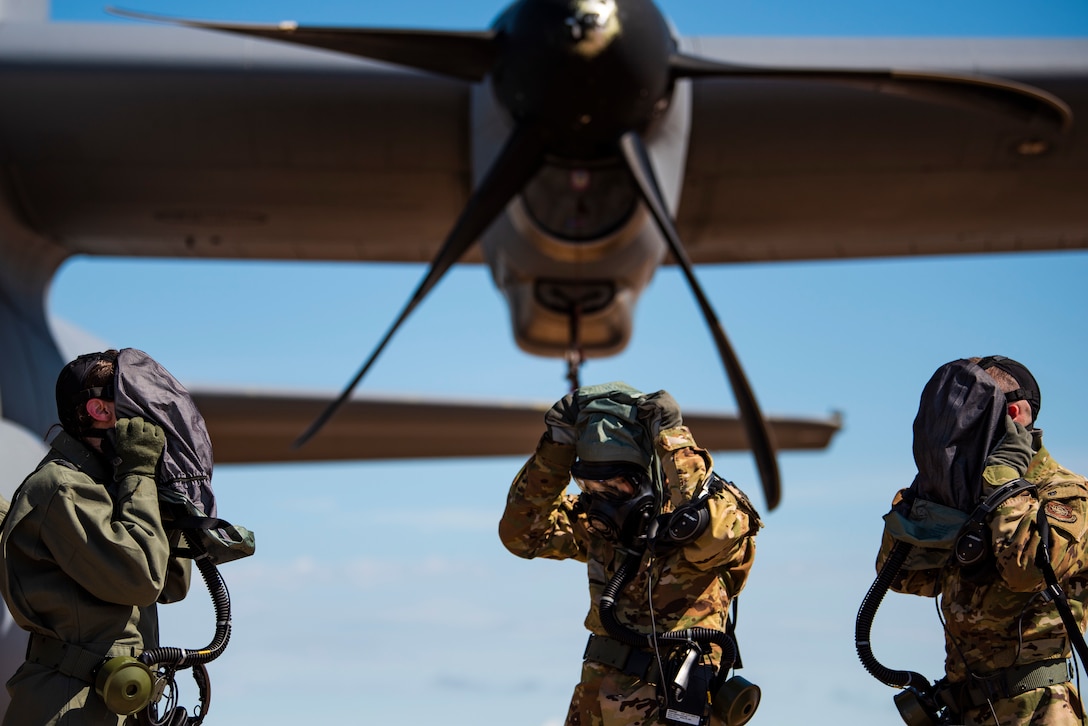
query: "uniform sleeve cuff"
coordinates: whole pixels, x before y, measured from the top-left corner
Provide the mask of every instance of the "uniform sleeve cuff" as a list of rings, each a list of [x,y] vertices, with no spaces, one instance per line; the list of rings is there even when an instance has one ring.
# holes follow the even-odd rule
[[[983,479],[986,484],[992,486],[999,486],[1013,480],[1020,478],[1020,474],[1015,468],[1005,465],[995,464],[985,468],[983,474]]]
[[[546,464],[559,469],[565,468],[569,469],[576,459],[576,449],[574,444],[562,444],[552,441],[549,434],[545,433],[541,438],[538,444],[536,454],[537,459]]]
[[[687,426],[679,426],[672,428],[662,430],[659,434],[655,443],[657,447],[665,451],[673,451],[687,447],[695,447],[698,445]]]

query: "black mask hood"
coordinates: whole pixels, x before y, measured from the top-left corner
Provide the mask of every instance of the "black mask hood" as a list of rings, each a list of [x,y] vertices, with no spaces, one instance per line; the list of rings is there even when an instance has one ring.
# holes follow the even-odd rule
[[[917,497],[969,512],[977,505],[982,489],[982,476],[986,458],[1003,436],[1006,411],[1005,396],[991,377],[977,365],[963,359],[946,364],[937,370],[924,388],[914,423],[913,451],[918,472],[911,486],[912,493]]]

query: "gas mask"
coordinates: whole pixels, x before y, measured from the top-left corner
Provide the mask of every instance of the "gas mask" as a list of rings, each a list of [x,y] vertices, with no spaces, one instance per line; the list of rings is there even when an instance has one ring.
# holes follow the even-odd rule
[[[589,529],[613,543],[628,547],[634,547],[644,542],[647,528],[656,515],[658,507],[651,478],[644,472],[636,471],[632,468],[613,465],[588,465],[582,463],[574,475],[575,480],[583,492],[581,499],[586,510]],[[587,473],[587,468],[606,470]]]
[[[575,445],[577,458],[570,472],[583,492],[581,505],[592,531],[618,546],[637,548],[644,546],[646,528],[660,510],[662,499],[659,482],[651,472],[658,473],[660,465],[656,458],[652,440],[639,415],[639,403],[645,395],[621,382],[579,389],[576,400],[578,437]]]

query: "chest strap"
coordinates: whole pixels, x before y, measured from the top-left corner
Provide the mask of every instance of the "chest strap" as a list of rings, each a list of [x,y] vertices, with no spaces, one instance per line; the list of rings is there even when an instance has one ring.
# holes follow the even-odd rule
[[[958,533],[953,549],[956,561],[962,566],[970,566],[978,563],[991,554],[992,548],[991,542],[992,538],[987,519],[1000,505],[1010,498],[1026,491],[1034,491],[1036,486],[1022,477],[1010,481],[997,488],[976,507]]]
[[[43,635],[32,633],[29,639],[26,658],[27,661],[58,671],[64,675],[82,680],[93,685],[95,680],[95,671],[105,659],[121,655],[136,657],[142,651],[132,646],[112,646],[104,653]]]

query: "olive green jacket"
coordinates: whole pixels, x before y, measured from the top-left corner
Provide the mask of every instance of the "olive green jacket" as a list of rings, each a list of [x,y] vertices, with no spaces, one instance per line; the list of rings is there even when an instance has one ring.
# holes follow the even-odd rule
[[[28,631],[105,654],[114,646],[128,646],[138,651],[158,645],[156,602],[173,602],[187,595],[191,562],[170,557],[170,543],[161,521],[155,480],[150,477],[131,475],[115,482],[106,464],[78,441],[62,432],[40,465],[17,489],[0,532],[0,590],[17,624]]]

